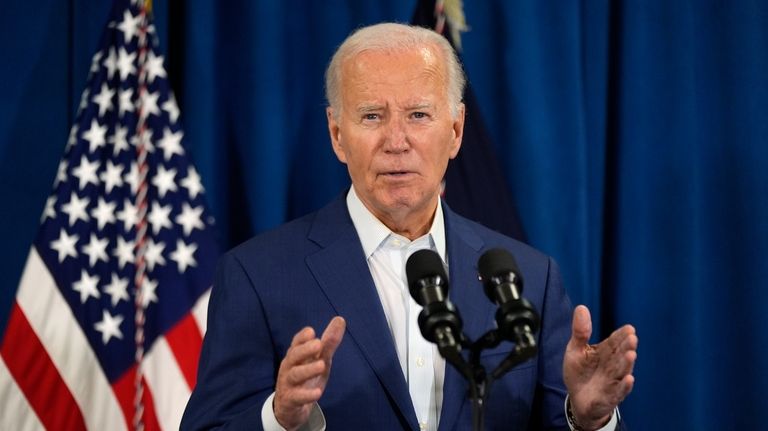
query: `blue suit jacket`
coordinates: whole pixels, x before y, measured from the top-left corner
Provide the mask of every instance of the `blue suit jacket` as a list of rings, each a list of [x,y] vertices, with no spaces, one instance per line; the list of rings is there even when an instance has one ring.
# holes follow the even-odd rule
[[[208,327],[201,356],[197,384],[184,414],[182,429],[206,429],[220,426],[228,429],[261,430],[260,412],[265,399],[273,392],[278,367],[296,332],[308,325],[320,333],[335,314],[346,318],[347,332],[335,355],[326,391],[319,402],[330,430],[419,430],[418,424],[388,326],[359,240],[342,195],[323,209],[254,238],[229,252],[220,261],[209,307]],[[486,297],[478,280],[476,265],[481,254],[489,248],[502,247],[514,254],[525,279],[524,296],[533,303],[542,318],[538,356],[513,369],[491,387],[486,412],[486,430],[567,429],[563,405],[566,392],[562,380],[562,358],[570,333],[571,306],[562,286],[555,261],[527,246],[459,216],[444,205],[451,299],[463,317],[465,333],[473,340],[494,326],[495,307]],[[446,368],[440,430],[471,430],[471,408],[466,381],[449,364]],[[512,348],[507,342],[482,357],[489,372]]]

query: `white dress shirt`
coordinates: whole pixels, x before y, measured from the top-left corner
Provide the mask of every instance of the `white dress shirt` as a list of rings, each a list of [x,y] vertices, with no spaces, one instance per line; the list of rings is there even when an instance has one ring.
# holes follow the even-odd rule
[[[387,320],[392,338],[421,430],[437,431],[442,404],[442,397],[445,369],[445,360],[439,354],[436,346],[422,337],[417,320],[422,308],[410,296],[404,267],[411,254],[422,249],[431,249],[439,254],[448,273],[444,219],[442,206],[438,203],[430,230],[423,236],[412,241],[391,231],[367,209],[351,186],[346,199],[349,212],[360,241]],[[262,422],[266,431],[284,431],[275,418],[272,406],[274,393],[265,402],[262,408]],[[317,403],[307,424],[301,430],[321,431],[325,429],[325,420]],[[615,413],[609,423],[599,431],[609,431],[614,429],[617,422]]]

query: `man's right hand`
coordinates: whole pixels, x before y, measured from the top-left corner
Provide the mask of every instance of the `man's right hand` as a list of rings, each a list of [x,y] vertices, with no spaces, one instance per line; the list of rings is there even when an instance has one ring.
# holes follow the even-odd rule
[[[275,416],[279,424],[289,431],[295,430],[307,422],[314,403],[318,401],[323,393],[330,373],[332,358],[344,335],[346,324],[343,318],[338,316],[333,318],[324,331],[321,338],[317,338],[314,330],[309,327],[304,328],[295,335],[285,357],[282,361],[278,373],[273,407]]]

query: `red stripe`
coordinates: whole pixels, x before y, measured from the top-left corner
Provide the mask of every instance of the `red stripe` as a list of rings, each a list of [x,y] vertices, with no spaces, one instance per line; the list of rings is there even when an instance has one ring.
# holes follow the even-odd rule
[[[86,430],[84,418],[72,394],[58,372],[53,362],[25,316],[18,303],[14,303],[0,351],[2,357],[7,367],[31,406],[46,429]]]
[[[119,379],[111,385],[125,418],[128,429],[133,429],[134,403],[135,388],[134,383],[136,372],[135,364]],[[142,379],[144,391],[143,395],[144,413],[144,429],[147,431],[158,431],[161,429],[155,411],[153,399],[150,388],[147,384],[145,379]]]
[[[165,337],[182,372],[191,391],[195,387],[198,363],[202,344],[202,334],[192,314],[188,313],[185,317],[166,333]]]

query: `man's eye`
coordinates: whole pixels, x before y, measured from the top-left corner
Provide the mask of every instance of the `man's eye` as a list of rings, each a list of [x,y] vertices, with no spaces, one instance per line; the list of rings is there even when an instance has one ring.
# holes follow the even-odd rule
[[[364,120],[373,121],[379,119],[379,114],[373,113],[367,113],[369,114],[364,114],[363,118]]]
[[[421,119],[426,118],[428,117],[427,113],[423,112],[414,112],[412,115],[413,118],[417,119]]]

